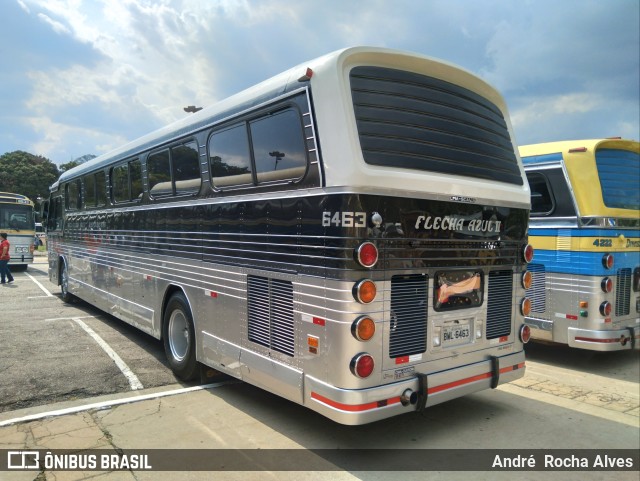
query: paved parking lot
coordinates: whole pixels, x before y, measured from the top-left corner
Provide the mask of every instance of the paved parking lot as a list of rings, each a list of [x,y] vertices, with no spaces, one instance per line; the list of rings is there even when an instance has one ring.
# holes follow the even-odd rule
[[[640,357],[637,352],[598,353],[534,344],[527,347],[527,370],[524,378],[513,383],[435,406],[420,414],[409,414],[363,426],[342,426],[329,421],[314,412],[239,381],[207,387],[178,384],[165,364],[162,343],[81,302],[66,305],[59,299],[59,289],[48,281],[45,264],[39,262],[26,272],[17,272],[15,285],[0,290],[3,313],[0,326],[0,449],[105,449],[114,451],[144,449],[351,449],[355,448],[414,449],[640,449]],[[382,472],[353,472],[338,469],[329,473],[223,472],[207,473],[207,479],[361,479],[395,479],[397,474]],[[97,479],[157,479],[157,473],[113,472],[102,473]],[[606,472],[563,472],[563,480],[610,479]],[[86,479],[78,473],[43,472],[42,479]],[[513,479],[516,473],[473,473],[473,479]],[[202,479],[203,473],[168,473],[163,479]],[[470,473],[440,473],[446,479],[469,479]],[[425,472],[402,473],[404,479],[425,479]],[[637,472],[618,472],[615,479],[637,479]],[[549,479],[546,473],[528,472],[525,479]],[[33,480],[22,473],[10,473],[9,480]],[[97,473],[83,473],[92,478]]]

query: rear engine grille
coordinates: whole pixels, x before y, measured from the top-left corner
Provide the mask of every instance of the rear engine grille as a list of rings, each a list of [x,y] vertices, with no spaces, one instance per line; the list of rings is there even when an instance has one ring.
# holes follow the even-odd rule
[[[427,289],[428,279],[426,275],[396,275],[391,278],[391,309],[389,354],[391,358],[416,354],[426,352],[427,300]]]
[[[630,311],[630,298],[631,290],[632,272],[630,268],[626,268],[622,269],[619,269],[617,273],[616,293],[615,316],[622,316],[629,315]]]
[[[546,277],[546,272],[544,264],[530,264],[527,271],[531,272],[533,281],[531,287],[526,290],[526,295],[532,302],[531,312],[540,313],[544,313],[546,310],[546,291],[545,287]]]
[[[247,280],[248,316],[248,340],[293,357],[295,338],[293,308],[293,289],[292,282],[255,276],[248,276]]]
[[[387,68],[362,66],[353,68],[350,75],[353,102],[360,142],[365,162],[369,164],[420,170],[486,179],[519,185],[523,184],[507,125],[500,109],[485,98],[463,87],[438,79],[415,73]]]
[[[487,339],[492,339],[510,335],[512,322],[513,282],[513,272],[504,270],[506,271],[493,271],[489,274],[488,293],[487,316]]]

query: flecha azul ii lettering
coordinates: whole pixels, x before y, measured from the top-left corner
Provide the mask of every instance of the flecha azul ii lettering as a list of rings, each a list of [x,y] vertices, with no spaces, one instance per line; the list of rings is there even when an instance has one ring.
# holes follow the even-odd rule
[[[485,220],[477,219],[467,220],[463,218],[452,216],[435,217],[429,216],[418,216],[415,223],[415,229],[434,230],[447,230],[461,232],[465,230],[465,222],[467,231],[476,232],[494,232],[499,233],[501,228],[502,221],[494,220]]]

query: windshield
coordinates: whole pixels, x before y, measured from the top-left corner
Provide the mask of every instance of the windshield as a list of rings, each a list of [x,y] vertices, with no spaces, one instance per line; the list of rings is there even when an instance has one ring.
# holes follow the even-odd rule
[[[28,205],[14,205],[0,204],[0,231],[34,230],[35,226],[33,214],[33,207]]]

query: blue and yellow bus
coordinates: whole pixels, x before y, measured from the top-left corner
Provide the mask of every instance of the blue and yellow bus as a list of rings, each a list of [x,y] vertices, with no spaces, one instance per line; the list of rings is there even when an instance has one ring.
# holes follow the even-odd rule
[[[526,293],[533,303],[527,320],[533,339],[565,344],[577,348],[604,351],[640,348],[640,177],[639,142],[617,138],[556,142],[523,146],[519,148],[531,190],[532,200],[529,239],[535,253],[528,270],[533,274],[533,283]]]

